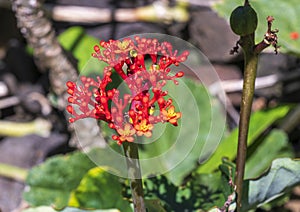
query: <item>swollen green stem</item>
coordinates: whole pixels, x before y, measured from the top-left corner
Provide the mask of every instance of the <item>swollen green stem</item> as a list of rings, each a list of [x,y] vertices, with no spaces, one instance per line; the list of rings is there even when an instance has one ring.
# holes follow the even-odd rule
[[[134,212],[146,212],[144,200],[141,172],[139,160],[138,150],[138,146],[136,143],[128,142],[124,142],[123,145],[124,155],[125,153],[128,172],[128,176],[130,181],[130,185],[132,196],[134,207]]]
[[[254,34],[241,37],[240,45],[242,46],[244,53],[244,60],[245,58],[244,67],[244,80],[242,98],[241,103],[240,120],[239,125],[238,146],[236,164],[236,176],[235,183],[237,187],[237,192],[238,196],[237,201],[237,211],[240,212],[242,207],[243,178],[244,178],[245,165],[247,152],[247,142],[250,118],[254,92],[255,88],[255,82],[257,69],[258,59],[258,54],[254,50]]]

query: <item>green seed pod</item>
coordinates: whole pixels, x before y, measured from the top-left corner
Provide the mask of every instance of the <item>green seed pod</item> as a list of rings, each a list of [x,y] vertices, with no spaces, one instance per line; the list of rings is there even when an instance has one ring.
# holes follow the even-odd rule
[[[230,17],[230,25],[233,32],[238,35],[243,36],[251,34],[256,30],[258,21],[257,15],[255,11],[250,5],[245,5],[247,6],[240,6],[234,9]]]

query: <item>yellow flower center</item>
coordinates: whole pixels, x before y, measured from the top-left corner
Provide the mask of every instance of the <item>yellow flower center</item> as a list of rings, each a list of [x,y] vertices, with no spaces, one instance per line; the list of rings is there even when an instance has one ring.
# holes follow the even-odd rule
[[[122,50],[124,50],[128,47],[129,43],[129,41],[124,41],[122,42],[121,40],[119,44],[118,42],[118,47]]]

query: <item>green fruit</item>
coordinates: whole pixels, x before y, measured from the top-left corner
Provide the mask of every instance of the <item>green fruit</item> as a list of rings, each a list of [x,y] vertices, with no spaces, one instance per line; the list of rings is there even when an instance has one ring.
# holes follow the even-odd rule
[[[254,9],[249,5],[245,6],[240,6],[234,9],[230,17],[230,25],[233,32],[238,35],[243,36],[251,34],[256,30],[258,21],[257,15]]]

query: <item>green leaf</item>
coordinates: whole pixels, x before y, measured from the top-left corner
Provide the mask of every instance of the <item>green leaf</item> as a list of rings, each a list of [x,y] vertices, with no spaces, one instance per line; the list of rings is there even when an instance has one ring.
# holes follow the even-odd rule
[[[258,26],[256,36],[256,42],[262,41],[267,30],[266,16],[272,16],[276,19],[273,23],[273,29],[279,29],[278,40],[281,47],[280,50],[282,52],[290,52],[295,54],[300,55],[300,39],[291,40],[290,33],[295,32],[300,33],[300,25],[297,23],[300,18],[300,3],[296,0],[283,1],[281,0],[273,0],[271,4],[269,0],[261,0],[257,1],[250,1],[251,6],[255,9],[258,15]],[[217,4],[213,7],[221,16],[228,20],[232,11],[238,6],[242,4],[242,0],[223,0]]]
[[[249,129],[248,142],[248,146],[252,144],[258,137],[260,135],[271,125],[277,120],[285,116],[289,110],[291,106],[280,106],[275,108],[264,111],[260,111],[256,112],[251,116]],[[209,160],[203,164],[200,165],[198,169],[198,173],[210,173],[218,168],[222,161],[222,158],[225,157],[229,159],[229,160],[233,160],[236,156],[237,143],[238,139],[238,129],[234,129],[228,137],[221,141],[221,142],[217,149]]]
[[[68,207],[61,210],[59,212],[120,212],[120,210],[116,209],[99,210],[84,210],[76,208]],[[23,212],[58,212],[58,211],[52,208],[53,207],[45,206],[39,206],[41,207],[31,208],[23,210]]]
[[[125,212],[127,211],[130,212],[131,208],[129,202],[124,199],[122,195],[122,185],[120,182],[118,177],[109,173],[103,168],[96,167],[90,170],[84,177],[81,181],[79,186],[72,192],[68,205],[72,207],[88,208],[95,209],[102,209],[117,208]]]
[[[26,182],[30,189],[24,193],[24,199],[28,202],[33,206],[50,205],[60,209],[67,206],[68,201],[70,194],[70,192],[78,186],[83,176],[87,173],[89,169],[90,169],[96,166],[85,154],[78,152],[67,155],[69,156],[56,156],[49,159],[44,163],[40,165],[33,168],[29,173],[27,177]]]
[[[293,160],[289,158],[280,158],[282,159],[277,159],[273,161],[270,169],[264,175],[257,179],[251,180],[246,180],[244,183],[244,189],[243,187],[244,192],[243,196],[248,198],[243,198],[244,202],[243,203],[243,211],[246,211],[250,209],[258,206],[274,199],[282,195],[282,194],[296,185],[300,183],[300,160]]]
[[[86,34],[83,28],[81,27],[75,26],[77,27],[71,27],[66,30],[58,36],[58,40],[65,50],[70,51],[73,55],[78,61],[78,68],[81,73],[84,68],[85,75],[88,75],[90,73],[100,69],[103,68],[104,64],[103,62],[101,67],[100,63],[101,64],[97,59],[90,57],[93,52],[93,46],[99,43],[99,41],[95,38]]]
[[[257,148],[256,148],[254,153],[247,159],[246,164],[245,174],[245,178],[252,178],[257,177],[270,166],[271,163],[274,159],[282,157],[292,157],[293,155],[292,151],[289,145],[288,140],[286,133],[280,130],[273,129],[267,136],[263,141],[259,143]]]
[[[178,86],[168,85],[166,89],[171,94],[179,105],[180,112],[182,113],[181,126],[175,127],[169,124],[162,126],[157,126],[157,130],[166,127],[161,136],[153,143],[145,145],[145,149],[141,151],[141,158],[151,158],[168,153],[164,159],[160,160],[156,164],[156,166],[162,166],[164,170],[170,170],[166,175],[174,184],[179,185],[183,180],[196,166],[199,159],[206,160],[217,146],[221,138],[225,124],[221,121],[225,119],[222,113],[219,102],[211,97],[204,86],[189,79],[182,79]],[[153,136],[156,137],[160,132],[159,130],[154,132]],[[151,169],[152,164],[148,163],[149,167],[142,167],[145,169]],[[214,126],[214,131],[212,134],[212,129]],[[168,168],[174,166],[172,170]],[[186,93],[188,89],[190,93]],[[177,160],[179,164],[175,164]]]

